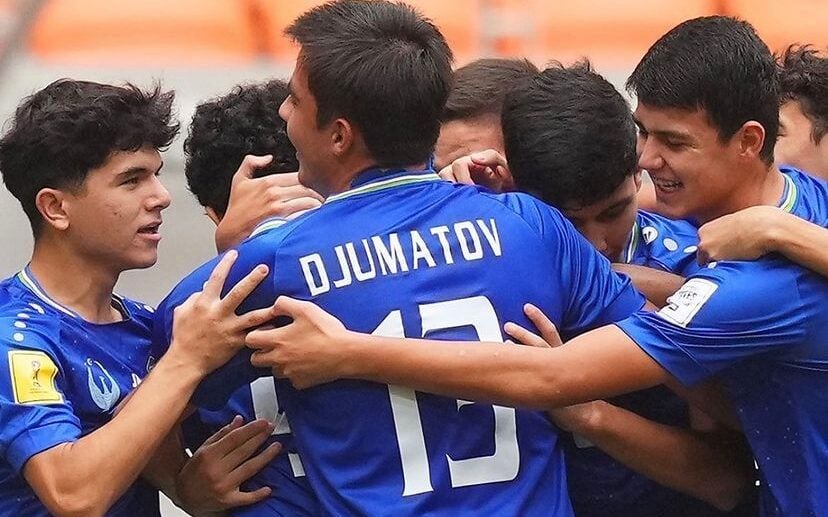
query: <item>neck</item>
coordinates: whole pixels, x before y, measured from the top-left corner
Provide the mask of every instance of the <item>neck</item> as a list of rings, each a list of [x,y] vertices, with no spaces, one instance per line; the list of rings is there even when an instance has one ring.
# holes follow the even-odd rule
[[[367,170],[378,169],[372,160],[363,160],[358,163],[353,164],[346,169],[352,172],[345,174],[337,175],[332,186],[329,190],[329,195],[335,195],[350,190],[352,183],[359,175]],[[425,163],[390,167],[388,169],[422,170],[426,167]]]
[[[119,275],[92,262],[48,236],[42,236],[35,244],[33,255],[29,266],[32,273],[42,288],[49,297],[78,314],[86,320],[95,323],[107,323],[120,320],[121,314],[112,307],[112,294]]]
[[[763,164],[746,177],[755,178],[753,182],[745,183],[736,191],[731,193],[727,198],[725,206],[721,207],[715,212],[699,218],[699,222],[703,224],[719,217],[736,212],[750,207],[763,205],[776,206],[784,192],[785,182],[784,176],[775,165],[769,167]]]

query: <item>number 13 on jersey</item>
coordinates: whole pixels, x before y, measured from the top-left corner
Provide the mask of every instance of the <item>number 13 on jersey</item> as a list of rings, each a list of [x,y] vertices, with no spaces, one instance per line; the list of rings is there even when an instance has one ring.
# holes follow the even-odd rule
[[[494,453],[491,455],[455,460],[449,454],[445,455],[452,487],[460,487],[513,480],[519,473],[520,459],[516,429],[515,409],[498,406],[490,406],[494,414]],[[422,421],[415,391],[410,389],[397,386],[388,387],[401,461],[404,485],[403,497],[433,491]],[[473,327],[480,341],[502,341],[499,322],[493,306],[486,296],[473,297],[420,305],[419,312],[422,323],[422,338],[431,332],[461,327]],[[387,337],[405,337],[401,310],[394,310],[385,317],[372,334]],[[475,402],[457,400],[457,409]]]

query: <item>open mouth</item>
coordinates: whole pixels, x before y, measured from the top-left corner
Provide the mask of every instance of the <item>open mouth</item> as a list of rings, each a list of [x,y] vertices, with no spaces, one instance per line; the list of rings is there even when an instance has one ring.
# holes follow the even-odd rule
[[[137,233],[147,235],[158,235],[161,223],[160,222],[151,225],[147,225],[140,228]]]
[[[683,183],[679,181],[674,180],[670,180],[659,178],[652,178],[653,183],[657,190],[668,194],[673,193],[677,191],[683,187]]]

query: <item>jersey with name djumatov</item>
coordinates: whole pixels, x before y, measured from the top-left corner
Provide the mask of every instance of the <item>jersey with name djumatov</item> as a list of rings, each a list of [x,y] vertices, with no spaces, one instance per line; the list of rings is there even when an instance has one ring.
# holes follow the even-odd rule
[[[38,284],[30,270],[26,269],[0,283],[0,436],[0,516],[50,516],[23,476],[22,469],[30,458],[60,444],[75,441],[99,428],[111,420],[114,409],[148,372],[153,362],[150,353],[153,308],[118,296],[113,298],[113,306],[123,314],[123,321],[106,324],[92,324],[49,297]],[[139,479],[114,505],[107,514],[113,516],[158,515],[158,492]],[[98,483],[107,484],[106,474],[102,473]]]
[[[764,515],[822,515],[828,512],[828,450],[826,439],[828,433],[828,359],[828,279],[776,255],[757,260],[712,263],[694,275],[669,299],[667,307],[654,314],[637,314],[617,325],[663,367],[685,384],[691,385],[715,375],[723,382],[736,410],[759,467],[761,477],[760,504]],[[785,191],[779,206],[784,210],[824,227],[828,225],[828,184],[794,169],[784,168]]]
[[[265,228],[240,246],[232,281],[262,262],[269,265],[271,273],[247,301],[246,308],[265,307],[282,294],[313,301],[340,318],[348,328],[377,335],[503,341],[502,325],[507,321],[530,325],[521,308],[528,302],[538,306],[568,335],[628,316],[644,304],[627,279],[612,273],[608,261],[597,253],[558,212],[523,194],[492,195],[473,187],[445,183],[431,171],[364,172],[347,192],[330,197],[322,207],[274,229]],[[543,413],[446,398],[401,387],[361,381],[343,380],[300,391],[278,382],[279,399],[286,408],[305,470],[325,513],[340,515],[571,515],[563,461],[555,430]],[[250,366],[248,353],[239,355],[207,379],[198,392],[200,403],[220,407],[233,389],[261,374]],[[214,259],[192,274],[175,289],[167,303],[175,306],[200,287],[216,263]]]

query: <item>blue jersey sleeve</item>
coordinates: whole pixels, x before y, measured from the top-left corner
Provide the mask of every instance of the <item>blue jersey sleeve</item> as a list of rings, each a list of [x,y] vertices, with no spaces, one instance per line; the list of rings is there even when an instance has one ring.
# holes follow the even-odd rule
[[[52,351],[51,339],[41,331],[40,324],[33,317],[25,320],[4,317],[0,322],[0,421],[0,453],[15,471],[19,472],[30,458],[59,444],[77,440],[81,435],[81,424],[64,394],[64,381],[60,363]]]
[[[785,265],[781,259],[768,259],[755,262],[734,262],[718,263],[714,269],[705,269],[692,277],[668,300],[668,305],[657,313],[638,313],[617,324],[625,333],[664,368],[686,385],[692,385],[739,362],[758,355],[774,355],[778,357],[804,341],[810,331],[807,323],[813,320],[811,312],[818,310],[819,302],[808,303],[803,299],[797,275],[799,269]]]
[[[274,302],[277,296],[275,284],[276,274],[273,253],[274,249],[266,234],[246,241],[238,248],[239,255],[225,284],[222,295],[226,294],[230,289],[259,264],[266,264],[270,269],[268,276],[243,303],[237,312],[241,313],[268,306]],[[243,349],[227,363],[206,377],[197,389],[193,400],[197,406],[213,410],[222,408],[233,393],[240,387],[249,383],[259,377],[272,374],[269,370],[256,368],[250,364],[251,350]],[[201,290],[220,258],[216,257],[197,269],[178,284],[159,306],[154,327],[154,351],[166,351],[171,343],[175,308],[184,303],[190,295]]]

